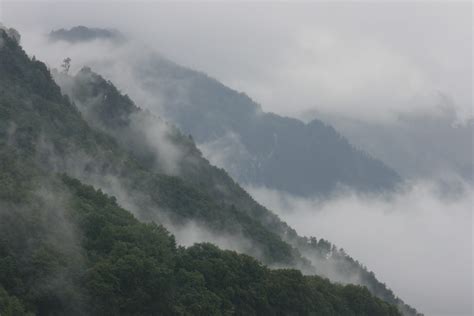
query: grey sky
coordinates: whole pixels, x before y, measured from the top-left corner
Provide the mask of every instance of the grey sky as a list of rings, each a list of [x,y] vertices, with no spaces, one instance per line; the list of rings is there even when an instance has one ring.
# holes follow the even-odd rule
[[[46,32],[53,28],[66,27],[80,24],[101,27],[114,27],[143,40],[177,62],[205,72],[236,89],[247,93],[267,110],[293,116],[301,116],[309,111],[345,115],[366,120],[389,120],[401,113],[438,113],[440,100],[439,93],[447,94],[452,98],[460,116],[464,118],[472,114],[472,4],[468,2],[348,2],[260,3],[212,2],[143,2],[125,3],[112,1],[104,2],[44,2],[3,1],[0,19],[6,24],[24,31],[39,30]]]

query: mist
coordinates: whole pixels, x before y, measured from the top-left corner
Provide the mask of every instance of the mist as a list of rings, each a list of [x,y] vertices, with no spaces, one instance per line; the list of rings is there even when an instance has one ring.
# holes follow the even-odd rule
[[[179,245],[189,247],[196,243],[208,242],[216,245],[220,248],[247,254],[262,261],[265,260],[260,247],[244,236],[236,224],[235,231],[227,232],[211,227],[205,223],[194,220],[177,221],[168,210],[159,208],[149,195],[133,189],[129,182],[116,170],[101,171],[103,163],[108,160],[107,153],[101,152],[92,154],[79,150],[74,150],[65,158],[55,152],[54,146],[47,140],[41,137],[37,149],[40,155],[50,168],[58,172],[66,172],[84,182],[93,186],[114,197],[119,205],[132,213],[140,220],[146,222],[154,222],[162,225],[172,233]],[[107,89],[96,95],[83,99],[78,99],[75,91],[81,83],[83,89],[91,88],[87,85],[102,86],[105,81],[90,70],[86,69],[81,71],[74,77],[61,72],[54,71],[53,76],[63,92],[71,98],[88,123],[98,129],[110,134],[120,135],[119,139],[139,157],[148,153],[154,157],[153,162],[149,167],[156,172],[169,175],[179,176],[181,172],[180,168],[184,159],[192,163],[186,155],[186,150],[172,140],[178,132],[175,127],[171,124],[145,110],[138,111],[129,115],[126,119],[129,125],[125,128],[115,130],[102,121],[96,109],[105,106],[101,103],[109,97]],[[138,98],[153,109],[154,99],[144,94]],[[108,44],[101,41],[96,41],[89,46],[107,47]],[[130,58],[124,58],[123,64],[129,66]],[[124,81],[130,78],[113,73]],[[119,65],[114,63],[113,71],[117,71]],[[91,63],[94,56],[89,56]]]
[[[26,195],[21,203],[16,204],[5,200],[0,201],[0,228],[3,234],[0,244],[0,248],[16,251],[21,254],[22,260],[32,265],[43,265],[49,267],[36,276],[36,279],[28,284],[28,294],[34,297],[43,292],[47,292],[55,296],[58,300],[57,304],[69,304],[69,313],[84,313],[87,309],[81,300],[85,293],[75,284],[70,280],[77,280],[80,271],[84,269],[86,259],[81,245],[82,235],[72,217],[71,206],[72,201],[70,193],[60,187],[50,179],[43,179],[38,181]],[[23,271],[12,268],[8,273],[24,273]],[[3,254],[2,260],[15,260]],[[2,306],[2,314],[10,312]],[[14,266],[19,261],[12,261]]]
[[[47,33],[52,29],[80,25],[115,28],[145,43],[181,64],[205,72],[237,90],[246,92],[262,105],[264,110],[307,119],[307,110],[353,117],[366,121],[392,121],[400,114],[421,113],[425,115],[439,115],[439,91],[452,97],[456,115],[462,120],[472,115],[472,60],[471,2],[376,2],[260,3],[196,3],[142,2],[138,4],[109,2],[76,2],[54,3],[55,10],[46,10],[45,1],[31,2],[15,2],[5,1],[1,7],[0,19],[21,31],[39,31]]]
[[[204,72],[237,90],[244,92],[261,105],[263,110],[297,118],[307,122],[317,118],[331,124],[354,145],[381,160],[405,178],[433,180],[455,172],[469,182],[472,178],[472,121],[472,31],[471,4],[467,2],[445,3],[315,3],[298,4],[272,3],[207,3],[143,3],[136,5],[121,3],[55,3],[55,12],[44,11],[38,3],[5,1],[1,7],[0,20],[21,30],[24,49],[48,64],[50,68],[57,68],[66,56],[72,57],[71,74],[86,66],[90,66],[132,97],[142,107],[150,110],[157,116],[164,115],[160,94],[140,84],[135,69],[152,56],[161,55],[181,64]],[[127,41],[120,45],[112,41],[98,40],[76,44],[49,41],[46,36],[51,30],[75,25],[114,28],[125,34]],[[210,151],[215,144],[199,144],[211,161],[224,159],[220,153]],[[221,166],[232,172],[232,166]],[[99,16],[92,12],[105,11]]]
[[[362,262],[403,299],[412,304],[428,315],[471,315],[473,294],[472,289],[473,275],[472,270],[473,242],[472,227],[473,223],[472,208],[474,188],[465,182],[462,190],[450,195],[442,194],[437,184],[426,182],[409,184],[402,192],[387,196],[363,196],[349,191],[345,191],[329,199],[303,199],[265,188],[247,187],[248,191],[261,203],[275,212],[284,220],[302,234],[330,240],[348,253]]]

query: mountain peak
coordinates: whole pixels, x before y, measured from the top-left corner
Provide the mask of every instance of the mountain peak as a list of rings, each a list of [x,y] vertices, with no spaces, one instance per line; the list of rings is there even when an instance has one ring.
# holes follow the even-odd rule
[[[16,29],[12,28],[8,28],[1,23],[0,24],[0,30],[5,32],[5,33],[8,37],[12,39],[18,43],[20,43],[20,41],[21,37],[19,32]]]
[[[68,29],[61,29],[50,31],[49,38],[54,41],[64,41],[72,43],[82,42],[86,42],[94,40],[107,40],[120,42],[125,40],[125,36],[121,33],[115,29],[95,28],[90,28],[85,26],[79,25],[81,26],[75,26]]]

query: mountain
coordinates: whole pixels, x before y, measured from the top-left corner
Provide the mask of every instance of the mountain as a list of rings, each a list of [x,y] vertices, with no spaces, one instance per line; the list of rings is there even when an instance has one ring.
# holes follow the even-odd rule
[[[446,181],[452,181],[453,175],[465,181],[472,183],[474,180],[473,153],[472,149],[473,143],[474,119],[470,119],[460,122],[456,114],[454,104],[446,97],[440,96],[439,112],[433,115],[410,114],[400,115],[392,121],[384,124],[376,122],[362,122],[345,117],[326,117],[354,144],[375,156],[380,158],[399,173],[405,179],[413,179],[417,178]],[[307,113],[308,117],[313,114]]]
[[[318,241],[314,238],[299,237],[296,232],[263,207],[259,205],[244,191],[233,182],[222,170],[218,170],[207,163],[196,150],[180,150],[188,153],[186,157],[181,156],[172,158],[179,164],[179,176],[205,190],[220,203],[229,205],[233,209],[249,212],[250,218],[258,220],[266,228],[300,251],[316,265],[317,272],[340,282],[354,282],[368,286],[371,291],[391,302],[403,305],[385,286],[377,281],[373,273],[369,272],[346,254],[323,239]],[[154,116],[150,113],[139,109],[127,96],[123,96],[111,83],[95,73],[89,68],[84,68],[74,77],[55,72],[56,80],[75,103],[90,123],[101,128],[107,133],[114,137],[126,147],[132,147],[134,155],[150,168],[160,171],[153,158],[159,159],[160,153],[156,154],[156,146],[146,142],[152,138],[156,138],[155,128],[150,129],[146,119],[137,118],[137,113],[144,112],[147,119]],[[123,113],[135,113],[129,123],[123,124],[125,118],[131,118]],[[261,256],[261,250],[257,255],[253,249],[241,249],[252,255]],[[251,232],[246,238],[250,238],[255,242],[255,234],[259,235],[263,233]],[[188,138],[181,135],[182,143],[190,144]],[[151,126],[156,126],[161,120],[154,118]],[[229,225],[220,234],[231,229]],[[210,223],[211,219],[206,218],[204,222]],[[414,311],[408,307],[407,314]],[[275,264],[274,260],[266,263]],[[118,124],[117,119],[123,123]],[[269,259],[261,257],[264,261]]]
[[[83,26],[75,26],[68,30],[64,29],[60,29],[52,31],[49,35],[51,40],[56,41],[58,40],[67,41],[71,43],[89,41],[98,39],[102,39],[116,41],[120,42],[126,39],[121,33],[116,30],[110,29],[95,28],[91,28]]]
[[[120,55],[120,61],[114,59],[115,55],[111,54],[106,62],[87,60],[92,67],[118,83],[123,82],[124,73],[128,78],[122,85],[135,100],[151,99],[160,100],[154,104],[145,104],[150,111],[158,113],[175,124],[185,133],[191,135],[206,157],[214,164],[225,169],[238,182],[245,185],[263,186],[302,196],[327,195],[340,187],[345,187],[364,192],[378,192],[393,189],[401,180],[398,174],[383,163],[353,146],[333,128],[318,119],[306,124],[299,120],[261,111],[261,107],[244,94],[233,90],[202,73],[178,65],[158,54],[146,49],[134,49],[124,44],[118,44],[115,51],[125,47],[131,52],[126,56]]]
[[[241,183],[268,187],[298,195],[309,196],[317,194],[328,194],[340,185],[364,191],[376,191],[392,188],[399,180],[398,175],[379,161],[356,149],[344,138],[331,127],[318,120],[314,120],[308,124],[294,119],[263,112],[258,105],[245,95],[232,90],[205,75],[181,68],[165,61],[151,61],[147,68],[138,70],[137,77],[141,77],[149,91],[158,91],[164,100],[165,115],[186,132],[191,134],[208,155],[211,161],[217,162],[227,170]],[[185,86],[186,100],[174,96]],[[161,82],[173,82],[168,85]]]
[[[202,156],[191,139],[169,124],[136,106],[131,99],[119,92],[112,84],[86,68],[73,78],[63,74],[64,89],[71,97],[64,96],[44,64],[27,56],[15,39],[0,31],[2,42],[0,49],[0,159],[0,213],[2,217],[0,233],[0,308],[15,315],[31,311],[38,314],[207,314],[347,314],[394,315],[398,313],[392,306],[373,297],[368,290],[408,315],[417,312],[405,304],[356,261],[326,241],[300,237],[274,214],[257,203],[222,170],[211,166]],[[357,277],[357,283],[368,287],[335,285],[317,276],[303,276],[297,269],[270,270],[250,257],[219,249],[209,244],[199,244],[188,248],[177,247],[172,237],[159,222],[174,230],[192,221],[215,233],[250,242],[239,249],[273,266],[301,268],[305,273],[323,273],[328,266],[340,278]]]

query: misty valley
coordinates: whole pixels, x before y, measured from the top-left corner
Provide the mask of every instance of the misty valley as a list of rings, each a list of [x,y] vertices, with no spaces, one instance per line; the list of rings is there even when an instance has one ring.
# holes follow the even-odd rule
[[[396,113],[387,101],[387,110],[377,119],[346,110],[341,99],[333,99],[336,110],[323,107],[293,112],[269,108],[254,97],[272,102],[264,87],[238,91],[267,76],[262,73],[250,79],[213,76],[173,60],[172,50],[160,51],[169,42],[166,14],[187,15],[163,4],[163,20],[153,20],[141,9],[111,3],[110,19],[85,14],[94,4],[58,5],[58,13],[73,10],[38,32],[32,3],[5,4],[6,19],[0,14],[0,57],[0,315],[374,315],[427,315],[466,316],[472,313],[472,214],[473,180],[472,139],[473,115],[462,117],[453,98],[437,93],[434,115],[426,115],[423,108]],[[115,23],[123,13],[131,19],[134,13],[153,24],[156,43],[127,28],[127,22]],[[202,14],[228,27],[218,14],[220,6],[206,5],[218,10]],[[326,37],[316,49],[323,51],[337,42]],[[313,90],[317,92],[328,83],[318,79]],[[269,11],[275,18],[281,15],[279,6]],[[229,65],[229,71],[239,75],[238,65]],[[294,72],[282,72],[290,82]],[[252,55],[242,47],[243,59]],[[268,43],[273,39],[270,20]],[[178,28],[169,34],[183,36]]]

